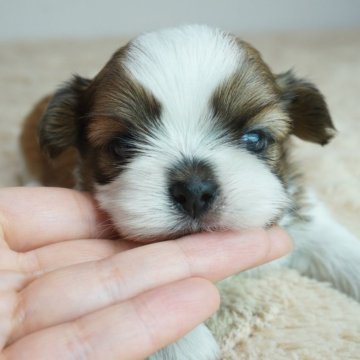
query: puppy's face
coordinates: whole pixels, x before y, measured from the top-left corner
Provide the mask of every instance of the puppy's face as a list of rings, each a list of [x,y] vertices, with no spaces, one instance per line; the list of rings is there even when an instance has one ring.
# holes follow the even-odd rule
[[[173,237],[192,232],[262,226],[275,222],[289,204],[286,189],[286,141],[292,132],[304,139],[324,144],[331,138],[333,127],[323,98],[314,86],[287,73],[277,76],[273,75],[256,50],[232,36],[220,31],[200,26],[192,26],[142,35],[117,52],[93,81],[77,78],[56,93],[45,114],[40,127],[40,140],[43,147],[54,157],[69,145],[77,147],[82,160],[80,174],[87,187],[93,189],[100,204],[112,217],[121,234],[132,239],[147,241]]]

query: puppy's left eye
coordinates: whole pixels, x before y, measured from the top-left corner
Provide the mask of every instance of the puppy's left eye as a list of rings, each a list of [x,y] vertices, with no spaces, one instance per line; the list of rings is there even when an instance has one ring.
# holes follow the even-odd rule
[[[254,130],[246,133],[241,136],[241,142],[246,146],[247,150],[248,150],[255,153],[259,153],[265,150],[269,142],[269,139],[264,132],[258,130]]]

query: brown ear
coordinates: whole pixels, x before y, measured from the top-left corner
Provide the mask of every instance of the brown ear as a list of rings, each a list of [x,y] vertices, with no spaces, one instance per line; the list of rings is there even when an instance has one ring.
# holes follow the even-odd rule
[[[92,81],[77,76],[75,76],[56,92],[52,98],[39,124],[39,140],[41,148],[45,152],[51,157],[56,157],[62,153],[67,147],[75,145],[77,143],[79,132],[79,125],[77,120],[81,113],[81,106],[83,94]]]
[[[317,143],[324,145],[328,143],[331,138],[335,135],[336,131],[332,122],[324,97],[314,85],[306,80],[298,78],[290,71],[275,76],[282,93],[281,97],[293,121],[293,134],[304,140]]]

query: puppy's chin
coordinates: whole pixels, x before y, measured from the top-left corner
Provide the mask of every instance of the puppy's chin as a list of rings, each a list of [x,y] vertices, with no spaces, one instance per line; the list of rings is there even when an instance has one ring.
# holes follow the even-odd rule
[[[145,244],[166,241],[171,240],[175,240],[183,237],[201,233],[221,232],[232,231],[240,231],[248,229],[250,227],[227,227],[219,225],[217,226],[213,224],[209,223],[209,225],[200,221],[189,221],[187,226],[182,229],[178,229],[173,231],[164,232],[160,232],[157,234],[150,235],[148,234],[142,234],[138,233],[135,235],[131,233],[124,233],[121,225],[116,226],[118,233],[121,239],[128,241]],[[260,224],[256,227],[268,228],[272,226],[277,223],[284,213],[282,212],[275,217],[269,221],[265,224]]]
[[[189,235],[207,232],[221,232],[235,229],[226,228],[221,226],[216,226],[212,223],[204,220],[203,221],[199,220],[187,219],[184,223],[183,227],[177,226],[176,228],[154,234],[136,232],[136,235],[132,230],[125,232],[124,229],[124,224],[120,222],[115,223],[116,230],[121,239],[128,241],[140,243],[149,243],[160,242],[170,240],[175,240]]]
[[[123,239],[127,241],[144,244],[174,240],[190,235],[201,232],[187,232],[183,231],[185,232],[173,233],[165,234],[161,234],[149,236],[138,236],[134,237],[130,235],[124,236],[120,233],[120,237],[123,241]]]
[[[216,232],[223,232],[231,230],[241,230],[239,229],[235,229],[227,228],[219,226],[218,227],[214,226],[207,226],[198,221],[196,221],[190,225],[180,230],[165,232],[150,236],[145,234],[143,235],[139,234],[135,237],[131,235],[122,235],[126,240],[131,241],[143,243],[147,243],[160,242],[170,240],[175,240],[187,236],[195,234],[203,233]],[[121,231],[119,228],[118,231],[121,235]]]
[[[145,234],[143,235],[139,234],[135,236],[130,234],[125,234],[118,228],[117,230],[120,235],[120,238],[128,241],[145,244],[150,243],[161,242],[171,240],[175,240],[187,236],[200,233],[218,232],[222,232],[227,231],[232,229],[220,228],[213,227],[211,228],[199,227],[195,228],[190,229],[185,229],[180,231],[164,233],[160,233],[156,235],[152,235],[150,236]]]

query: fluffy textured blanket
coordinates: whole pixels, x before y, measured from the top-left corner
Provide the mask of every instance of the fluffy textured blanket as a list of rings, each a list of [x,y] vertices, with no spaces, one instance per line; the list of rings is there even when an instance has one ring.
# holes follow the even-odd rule
[[[291,270],[286,269],[264,273],[257,279],[249,279],[239,274],[231,283],[222,284],[222,308],[210,322],[213,331],[221,341],[226,359],[342,359],[360,359],[360,304],[333,289],[327,284],[306,278]],[[331,144],[324,148],[298,141],[294,157],[304,169],[307,182],[313,186],[338,219],[360,238],[360,152],[358,148],[360,139],[360,29],[339,32],[253,35],[243,36],[260,50],[274,71],[280,72],[293,67],[299,75],[307,76],[318,85],[326,97],[339,133],[337,137]],[[0,62],[0,108],[0,186],[19,185],[22,165],[17,146],[17,139],[22,119],[36,100],[53,89],[73,73],[89,76],[94,75],[122,42],[117,39],[98,39],[94,40],[74,40],[33,43],[1,43]]]

